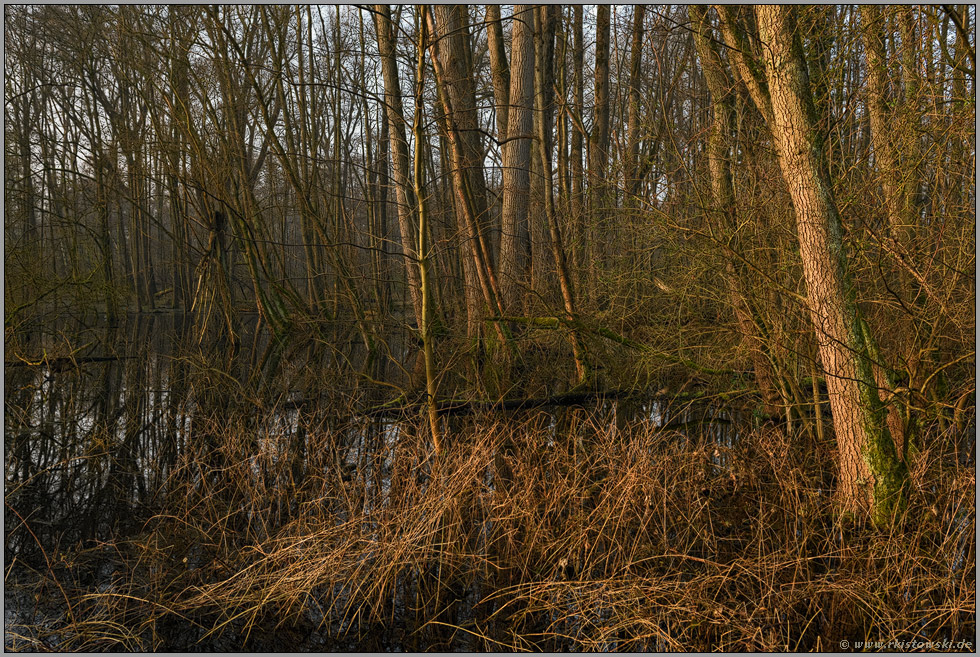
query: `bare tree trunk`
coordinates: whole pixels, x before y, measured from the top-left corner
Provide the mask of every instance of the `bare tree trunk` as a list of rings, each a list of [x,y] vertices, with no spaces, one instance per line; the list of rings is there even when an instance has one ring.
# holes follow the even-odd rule
[[[601,233],[605,220],[603,210],[606,203],[606,167],[608,162],[610,101],[609,90],[610,16],[609,5],[597,5],[594,104],[594,122],[589,147],[590,210],[591,220]],[[594,234],[595,239],[590,239],[589,243],[593,248],[592,260],[600,259],[605,260],[604,240],[598,239],[598,234]]]
[[[509,90],[511,86],[509,69],[505,49],[501,18],[500,5],[486,5],[485,23],[487,31],[487,36],[495,103],[495,116],[497,131],[497,141],[503,141],[508,134],[509,107],[508,106]]]
[[[532,116],[534,72],[533,10],[532,6],[516,6],[513,20],[510,89],[510,102],[507,140],[503,147],[503,201],[499,266],[502,300],[506,314],[514,314],[516,310],[522,285],[526,283],[530,262],[530,236],[528,224],[528,212],[530,185],[530,155],[533,120]]]
[[[541,120],[537,122],[537,134],[538,150],[544,181],[544,199],[552,252],[554,258],[565,311],[565,318],[569,324],[570,339],[579,383],[586,383],[589,377],[589,370],[583,345],[576,329],[570,326],[575,320],[576,309],[574,292],[569,275],[559,222],[555,208],[551,156],[551,135],[552,129],[550,108],[553,96],[553,77],[550,58],[546,53],[535,68],[534,80],[536,94],[540,97]],[[535,8],[538,13],[541,37],[537,45],[547,50],[553,35],[553,25],[552,16],[547,15],[553,11],[553,5],[539,5]],[[542,59],[546,60],[544,66],[540,65]]]
[[[583,10],[581,5],[573,5],[573,74],[574,100],[572,106],[574,114],[578,119],[573,124],[571,139],[571,208],[573,227],[573,244],[572,253],[574,278],[578,290],[583,291],[582,271],[585,265],[585,247],[586,241],[585,218],[585,210],[583,206],[584,182],[584,135],[581,123],[584,105],[584,59]]]
[[[898,120],[900,112],[889,112],[889,106],[894,107],[905,100],[888,93],[888,65],[881,22],[883,18],[881,8],[875,5],[861,5],[861,30],[865,49],[868,89],[868,113],[870,117],[872,144],[883,190],[892,237],[903,250],[908,248],[914,221],[914,181],[899,150],[904,140],[900,132],[911,128]]]
[[[182,22],[183,12],[169,12],[168,17],[168,38],[170,53],[168,64],[168,82],[169,86],[168,101],[172,106],[169,136],[172,144],[167,152],[169,205],[171,224],[174,236],[174,282],[174,306],[188,311],[192,302],[192,270],[189,252],[191,232],[189,225],[188,206],[186,199],[186,185],[181,185],[181,181],[186,182],[186,158],[184,152],[186,143],[179,127],[176,108],[185,108],[189,102],[189,65],[186,52],[181,46],[188,40],[188,31]],[[162,132],[163,126],[157,126]]]
[[[380,125],[380,133],[377,149],[376,163],[377,171],[375,180],[377,209],[377,238],[379,254],[378,283],[378,294],[379,308],[386,313],[389,308],[391,296],[391,268],[389,248],[390,234],[388,214],[388,191],[389,183],[388,174],[390,158],[389,135],[389,125],[383,113],[378,118]]]
[[[308,62],[304,62],[303,23],[301,8],[297,7],[296,12],[298,47],[298,77],[300,85],[298,92],[297,107],[300,125],[298,137],[302,153],[316,153],[318,149],[317,137],[319,137],[315,124],[315,92],[310,84],[314,78],[314,59],[311,55]],[[305,259],[305,277],[308,307],[317,313],[325,309],[324,290],[317,280],[317,275],[322,269],[321,249],[316,246],[317,239],[316,232],[319,219],[300,209],[300,231]],[[306,157],[301,162],[303,179],[308,186],[302,193],[308,194],[316,178],[316,168]],[[307,47],[312,48],[312,15],[309,5],[305,9],[306,18],[305,27]]]
[[[842,226],[833,193],[811,95],[794,8],[787,6],[756,6],[761,39],[767,45],[766,72],[773,115],[772,132],[776,142],[780,165],[796,210],[798,235],[808,295],[808,305],[827,378],[839,455],[839,500],[843,510],[850,512],[868,511],[876,524],[883,524],[903,510],[908,473],[904,463],[898,458],[872,371],[868,340],[872,339],[858,311],[842,238]]]
[[[441,454],[442,444],[437,401],[437,387],[436,383],[433,352],[432,311],[432,288],[429,275],[429,263],[430,257],[428,240],[429,234],[427,204],[423,191],[423,155],[421,147],[424,137],[422,115],[425,67],[425,51],[427,39],[427,23],[423,20],[419,22],[417,50],[416,86],[414,99],[415,109],[413,129],[416,146],[413,163],[413,176],[415,196],[418,203],[417,213],[419,222],[418,229],[419,239],[418,248],[419,260],[418,264],[421,283],[422,305],[419,327],[422,339],[426,382],[428,416],[435,454],[437,458]]]
[[[728,52],[732,62],[732,68],[748,90],[754,103],[768,125],[772,125],[772,112],[770,94],[764,68],[761,63],[751,56],[753,49],[749,39],[739,19],[739,13],[749,9],[730,5],[715,5],[721,20],[721,30],[726,43],[729,47]]]
[[[627,203],[634,206],[633,199],[638,192],[640,180],[639,158],[641,95],[641,69],[643,48],[645,5],[638,4],[633,7],[633,22],[631,39],[630,62],[630,86],[629,91],[627,161],[624,175],[626,179]]]
[[[416,321],[421,323],[422,313],[421,284],[417,267],[415,267],[417,238],[414,227],[413,214],[418,205],[409,177],[409,157],[397,64],[395,58],[395,50],[390,11],[388,5],[375,5],[374,18],[385,89],[384,95],[390,145],[391,161],[396,193],[399,227],[407,281]]]
[[[914,102],[909,93],[917,94],[912,83],[915,54],[910,41],[914,32],[908,24],[903,31],[903,76],[907,82],[903,94],[888,92],[888,63],[882,26],[883,16],[879,6],[862,5],[861,10],[861,26],[867,70],[867,102],[871,128],[871,141],[885,202],[889,228],[889,238],[893,243],[892,251],[901,260],[913,265],[910,258],[917,219],[916,199],[918,179],[915,163],[919,125],[910,125],[911,121],[918,121],[918,116],[912,117],[905,108]],[[888,410],[888,424],[897,448],[904,450],[906,427],[893,395]],[[893,391],[896,387],[891,370],[878,353],[874,365],[875,378],[882,390]],[[900,294],[921,298],[910,289],[914,283],[904,268],[899,274],[901,285]],[[915,358],[919,352],[918,345],[913,345],[908,356]],[[902,326],[909,335],[914,334],[914,327]],[[902,18],[908,19],[908,12],[903,12]]]
[[[564,218],[570,217],[571,182],[570,177],[570,134],[568,113],[566,109],[568,94],[568,80],[566,58],[569,45],[564,8],[557,8],[555,12],[554,22],[555,40],[554,74],[555,78],[555,89],[558,100],[555,107],[556,119],[556,167],[558,190],[558,201],[559,215]]]
[[[484,229],[487,210],[486,190],[483,172],[483,152],[480,146],[475,103],[475,82],[471,72],[472,57],[466,19],[466,6],[435,5],[433,14],[423,10],[432,35],[431,58],[435,72],[438,91],[445,117],[447,139],[449,143],[457,210],[462,216],[470,251],[469,270],[464,259],[464,275],[472,277],[467,280],[468,333],[475,337],[481,334],[484,315],[479,297],[481,290],[487,307],[496,314],[502,314],[499,287]]]

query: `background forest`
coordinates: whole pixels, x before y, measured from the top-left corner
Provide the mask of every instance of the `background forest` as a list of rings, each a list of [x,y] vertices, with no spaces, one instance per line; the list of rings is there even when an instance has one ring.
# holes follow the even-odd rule
[[[6,582],[52,603],[21,614],[7,647],[181,649],[203,640],[223,649],[411,648],[416,649],[847,649],[846,641],[975,641],[976,160],[975,7],[971,5],[745,7],[696,5],[181,6],[5,5],[4,227]]]

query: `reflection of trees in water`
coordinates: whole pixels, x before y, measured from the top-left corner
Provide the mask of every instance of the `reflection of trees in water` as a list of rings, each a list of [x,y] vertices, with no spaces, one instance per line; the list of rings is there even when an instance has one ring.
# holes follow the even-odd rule
[[[5,384],[18,393],[6,398],[6,433],[20,438],[7,446],[8,471],[7,500],[13,508],[30,516],[28,523],[48,549],[50,541],[69,545],[85,538],[107,538],[116,526],[134,519],[133,511],[148,502],[174,464],[179,436],[173,411],[181,402],[180,361],[166,358],[167,350],[161,349],[164,335],[180,331],[180,324],[163,328],[157,318],[147,318],[119,328],[111,325],[100,330],[96,341],[87,335],[88,351],[99,354],[107,360],[70,366],[8,369]],[[8,524],[7,548],[32,549],[38,546],[24,545],[25,530],[11,532]],[[11,469],[19,474],[12,481]]]
[[[10,367],[6,373],[6,467],[8,515],[6,538],[7,554],[40,557],[38,540],[46,551],[62,549],[90,539],[107,540],[138,530],[147,518],[167,507],[167,495],[190,494],[200,499],[225,498],[226,505],[241,510],[243,531],[269,510],[275,522],[286,522],[297,506],[288,493],[304,487],[309,476],[320,478],[324,496],[357,476],[365,478],[364,498],[357,502],[361,508],[376,508],[387,496],[398,438],[404,430],[391,420],[350,417],[358,390],[343,383],[340,372],[366,360],[358,340],[349,341],[347,350],[310,344],[277,346],[254,322],[242,322],[239,346],[219,337],[209,348],[201,348],[192,321],[183,315],[138,317],[119,325],[74,330],[85,337],[87,358],[59,359],[56,366]],[[644,413],[639,406],[622,400],[609,405],[612,422],[624,426]],[[399,374],[399,368],[384,368],[401,349],[398,340],[389,340],[386,358],[374,358],[374,376]],[[449,431],[464,432],[469,417],[447,419]],[[259,515],[257,499],[268,505]]]
[[[276,344],[253,322],[244,322],[237,351],[218,341],[203,349],[191,324],[177,317],[157,316],[87,333],[88,353],[119,360],[79,360],[79,367],[12,367],[6,373],[7,556],[74,584],[78,598],[108,585],[141,600],[171,600],[197,586],[225,586],[229,608],[277,591],[287,576],[303,581],[300,627],[310,635],[286,640],[279,648],[341,646],[416,647],[483,645],[472,636],[453,633],[451,626],[479,627],[497,638],[547,630],[567,638],[546,645],[653,648],[694,623],[661,624],[662,634],[631,642],[628,632],[597,639],[593,630],[619,622],[614,615],[638,603],[624,570],[663,581],[662,598],[697,594],[666,586],[680,573],[706,585],[705,567],[721,582],[754,533],[754,503],[774,514],[780,494],[800,495],[806,509],[823,509],[819,490],[832,487],[819,479],[832,470],[802,429],[788,439],[781,428],[746,434],[746,417],[717,401],[612,396],[575,405],[502,412],[478,408],[443,415],[448,451],[436,472],[419,413],[357,413],[391,397],[391,390],[363,386],[364,347],[351,327],[332,327],[315,339]],[[797,529],[776,541],[804,541],[822,517],[787,506],[766,530]],[[161,646],[191,648],[203,633],[173,616],[160,620]],[[404,360],[377,358],[375,380],[409,379]],[[211,604],[195,622],[211,626],[225,603]],[[240,635],[230,640],[203,645],[241,650]],[[77,566],[80,541],[93,557]],[[309,638],[321,620],[330,625],[318,639]],[[62,558],[77,565],[69,578],[62,573]],[[387,343],[389,356],[403,349],[393,337]],[[349,644],[330,643],[349,629]]]
[[[300,484],[310,465],[310,432],[346,425],[348,417],[329,417],[331,409],[347,406],[340,377],[326,374],[364,357],[359,342],[350,342],[346,355],[331,345],[277,345],[252,321],[242,321],[238,345],[222,337],[200,346],[191,318],[180,315],[153,315],[134,318],[120,326],[64,327],[64,333],[76,332],[87,356],[51,359],[48,365],[8,367],[5,377],[6,499],[9,510],[5,539],[8,554],[40,557],[38,540],[48,551],[90,539],[105,540],[139,528],[143,520],[166,506],[166,495],[189,488],[201,496],[238,494],[259,481],[269,492]],[[46,338],[23,336],[20,344],[36,343],[40,352]],[[329,390],[318,385],[331,378],[339,389]],[[385,359],[375,359],[375,375],[385,366]],[[362,445],[360,459],[366,459],[370,445]],[[233,474],[246,477],[234,482]]]
[[[14,511],[7,523],[7,549],[23,558],[38,554],[38,539],[47,551],[91,539],[106,540],[139,530],[142,522],[167,506],[167,496],[191,495],[200,500],[223,498],[228,507],[239,509],[242,532],[267,512],[276,524],[287,520],[297,507],[289,492],[303,488],[309,476],[320,478],[324,496],[356,476],[364,478],[364,497],[356,505],[368,510],[382,504],[389,491],[398,440],[405,429],[389,419],[350,416],[355,388],[340,385],[339,368],[364,361],[360,342],[351,340],[347,354],[311,345],[278,347],[252,323],[244,323],[240,347],[219,338],[210,349],[199,349],[192,321],[181,316],[143,316],[120,327],[104,326],[88,351],[103,355],[76,367],[21,367],[8,369],[6,409],[7,502]],[[597,410],[603,424],[622,430],[650,418],[648,406],[631,400],[608,401]],[[568,429],[567,413],[559,410],[550,423],[552,439]],[[447,418],[449,432],[464,433],[473,420],[466,416]],[[681,423],[711,421],[689,409],[680,412]],[[676,420],[658,408],[656,421],[667,424]],[[384,375],[385,359],[375,359],[374,375]],[[394,339],[388,355],[401,351]],[[259,514],[258,499],[267,506]]]

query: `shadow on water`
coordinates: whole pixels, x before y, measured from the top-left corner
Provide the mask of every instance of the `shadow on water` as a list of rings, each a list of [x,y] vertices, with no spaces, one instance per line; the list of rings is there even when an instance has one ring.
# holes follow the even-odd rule
[[[768,511],[764,503],[737,499],[739,486],[781,486],[766,504],[787,505],[785,471],[799,480],[792,489],[816,510],[829,505],[829,462],[803,463],[811,449],[769,427],[760,429],[739,409],[713,402],[616,395],[532,410],[446,414],[443,419],[449,451],[436,471],[419,419],[372,411],[399,391],[410,391],[413,350],[410,336],[393,337],[370,359],[352,327],[338,323],[291,342],[272,341],[255,318],[240,323],[238,340],[202,343],[194,325],[182,315],[151,315],[110,326],[68,324],[45,336],[25,336],[8,352],[5,373],[5,515],[6,647],[19,648],[84,647],[146,649],[491,649],[498,648],[667,650],[684,645],[676,617],[626,621],[622,611],[639,605],[629,581],[668,575],[672,586],[698,581],[700,569],[724,568],[752,543],[752,529]],[[78,639],[86,612],[97,622],[123,623],[125,639],[90,628],[91,637]],[[797,645],[809,645],[810,624],[800,609]],[[772,473],[733,458],[736,451],[772,464]],[[64,644],[64,627],[74,623],[76,643]],[[649,604],[662,604],[664,592],[646,592]],[[288,576],[303,582],[278,594]],[[151,619],[135,601],[151,601]],[[787,528],[803,545],[804,530]],[[800,469],[818,473],[804,482]]]

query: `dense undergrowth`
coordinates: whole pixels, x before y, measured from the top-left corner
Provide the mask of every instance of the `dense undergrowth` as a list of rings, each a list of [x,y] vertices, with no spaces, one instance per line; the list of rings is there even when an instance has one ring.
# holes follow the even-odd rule
[[[338,397],[333,408],[270,408],[257,415],[241,413],[234,402],[208,416],[199,407],[174,467],[148,505],[114,530],[114,537],[20,562],[33,576],[7,576],[8,595],[34,611],[7,625],[7,646],[18,649],[90,650],[387,650],[834,650],[863,641],[975,641],[975,439],[935,425],[924,430],[907,513],[887,530],[841,520],[834,510],[834,441],[830,429],[821,441],[808,424],[796,423],[794,431],[711,406],[619,405],[446,418],[446,450],[437,463],[415,417],[396,421],[351,419]],[[681,430],[669,429],[668,417],[685,420]]]
[[[975,12],[972,5],[690,9],[684,6],[535,8],[533,38],[523,38],[510,8],[336,6],[6,5],[4,258],[5,647],[18,650],[792,650],[974,648],[975,632],[976,199]],[[876,528],[840,514],[838,489],[857,501],[866,461],[898,480],[884,425],[910,471],[907,509]],[[778,49],[809,72],[793,92],[804,115],[780,109]],[[441,409],[445,449],[437,458],[422,409],[433,396]],[[834,397],[835,423],[827,401],[835,380],[861,384]],[[814,160],[797,172],[792,151]]]

